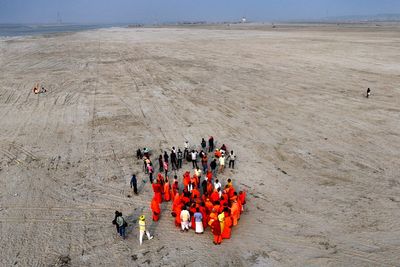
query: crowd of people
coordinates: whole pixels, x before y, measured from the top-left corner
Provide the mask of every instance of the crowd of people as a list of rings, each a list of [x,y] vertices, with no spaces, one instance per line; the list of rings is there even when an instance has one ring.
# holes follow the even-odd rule
[[[215,147],[214,139],[212,135],[208,140],[208,147],[206,140],[202,139],[198,150],[191,148],[188,141],[184,142],[183,150],[172,147],[170,152],[165,151],[157,157],[158,163],[158,171],[155,178],[154,174],[156,170],[151,160],[152,154],[148,148],[136,150],[136,156],[138,160],[143,160],[143,171],[148,175],[154,194],[150,205],[153,221],[159,221],[161,214],[161,203],[172,201],[171,214],[174,218],[175,224],[183,233],[192,229],[197,234],[202,234],[209,226],[214,236],[214,244],[219,245],[223,239],[230,239],[232,227],[236,226],[244,209],[246,202],[246,191],[237,192],[231,179],[227,179],[223,185],[217,176],[225,172],[225,161],[229,161],[228,167],[234,169],[236,156],[232,149],[228,154],[227,146],[223,144],[219,149]],[[113,223],[117,226],[117,231],[124,239],[126,223],[120,212],[117,211]],[[153,238],[145,227],[145,215],[139,217],[139,227],[140,233],[139,240],[141,245],[145,234],[149,240]],[[182,181],[178,181],[177,171],[183,168],[183,162],[191,163],[192,171],[185,171],[182,176]],[[138,194],[136,174],[131,177],[130,185],[133,190],[134,194]],[[170,178],[174,172],[173,179]]]

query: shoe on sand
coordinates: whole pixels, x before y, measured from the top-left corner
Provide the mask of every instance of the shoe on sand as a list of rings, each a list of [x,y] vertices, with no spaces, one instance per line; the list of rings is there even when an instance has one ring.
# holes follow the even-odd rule
[[[150,240],[154,238],[154,236],[152,236],[148,239]]]

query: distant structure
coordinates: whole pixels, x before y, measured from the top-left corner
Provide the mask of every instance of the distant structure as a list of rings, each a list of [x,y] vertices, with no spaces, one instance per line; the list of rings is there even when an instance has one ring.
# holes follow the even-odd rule
[[[247,21],[246,17],[242,17],[241,22],[242,23],[246,23]]]
[[[60,12],[57,12],[57,22],[58,24],[62,24],[62,20],[61,17]]]

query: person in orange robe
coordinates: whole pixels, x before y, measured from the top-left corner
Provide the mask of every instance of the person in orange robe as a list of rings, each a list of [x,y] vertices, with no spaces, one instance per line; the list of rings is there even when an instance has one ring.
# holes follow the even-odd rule
[[[184,175],[183,176],[183,182],[184,188],[187,188],[190,182],[190,172],[186,171]]]
[[[175,197],[176,194],[180,195],[179,194],[179,186],[178,181],[175,181],[173,185],[172,186],[172,197]]]
[[[153,215],[153,221],[158,221],[159,219],[159,218],[161,211],[159,203],[156,199],[155,197],[154,197],[151,203],[151,208]]]
[[[194,202],[189,209],[190,214],[191,218],[191,227],[194,231],[196,227],[195,226],[195,219],[193,215],[194,215],[195,212],[196,214],[196,205]]]
[[[217,201],[219,201],[219,192],[218,194],[217,190],[214,190],[210,197],[210,200],[214,203]]]
[[[213,193],[214,189],[214,187],[210,179],[209,181],[208,179],[207,184],[207,195],[209,196]]]
[[[218,219],[216,219],[212,222],[211,226],[212,232],[214,236],[214,241],[212,242],[216,245],[217,245],[221,244],[222,240],[221,231],[221,227],[220,223]]]
[[[212,171],[210,170],[208,170],[206,175],[207,179],[207,180],[211,182],[212,178]]]
[[[210,212],[211,214],[213,207],[213,205],[209,198],[207,198],[205,202],[205,206],[209,214]]]
[[[173,201],[172,210],[173,212],[176,208],[177,207],[181,205],[181,198],[179,194],[176,194],[174,197]]]
[[[161,191],[162,189],[161,185],[157,182],[154,182],[152,185],[153,190],[154,194],[154,196],[159,203],[162,203],[162,195]]]
[[[175,208],[174,213],[176,214],[175,219],[175,223],[176,227],[180,228],[181,227],[181,223],[180,214],[182,210],[182,206],[180,205],[179,205]]]
[[[196,175],[192,175],[194,176],[190,179],[191,184],[192,182],[193,188],[198,188],[198,177]]]
[[[191,196],[192,200],[196,200],[196,199],[200,198],[200,193],[199,191],[195,186],[192,191]]]
[[[225,217],[225,221],[224,230],[222,231],[222,235],[221,235],[223,239],[230,239],[231,235],[232,219],[228,208],[225,208],[224,211]]]
[[[240,218],[240,208],[238,203],[237,200],[234,200],[232,204],[231,210],[231,214],[233,222],[233,226],[236,226],[239,218]]]
[[[167,177],[164,184],[164,200],[167,202],[171,200],[170,189],[170,185]]]

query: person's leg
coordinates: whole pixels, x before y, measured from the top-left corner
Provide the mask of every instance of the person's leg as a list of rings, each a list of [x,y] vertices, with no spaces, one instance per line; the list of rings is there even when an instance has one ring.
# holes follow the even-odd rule
[[[127,227],[124,226],[119,228],[121,229],[121,235],[123,238],[124,240],[126,237],[125,232],[125,228]]]
[[[149,231],[146,231],[146,233],[148,240],[151,240],[153,238],[150,234]]]
[[[232,163],[232,169],[234,169],[235,160],[233,160]]]
[[[144,232],[145,231],[140,230],[140,238],[139,236],[140,245],[142,245],[143,238]]]
[[[136,183],[134,186],[134,193],[137,194],[138,194],[137,187]]]
[[[192,160],[192,164],[193,170],[195,167],[195,162],[196,161]]]

